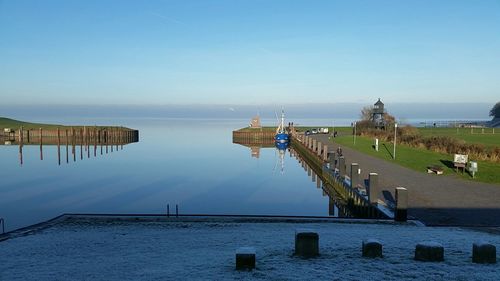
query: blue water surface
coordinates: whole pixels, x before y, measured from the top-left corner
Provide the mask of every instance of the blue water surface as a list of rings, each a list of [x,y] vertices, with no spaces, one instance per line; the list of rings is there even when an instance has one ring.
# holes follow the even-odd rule
[[[43,146],[43,160],[40,159],[40,146],[26,144],[23,148],[23,166],[20,162],[18,146],[0,145],[0,216],[6,221],[6,231],[40,222],[64,213],[165,213],[168,203],[172,213],[177,203],[181,214],[311,215],[329,216],[329,200],[311,179],[294,157],[287,151],[284,158],[282,170],[278,151],[274,148],[260,149],[259,158],[252,157],[250,148],[232,143],[232,130],[247,126],[248,120],[140,119],[138,120],[73,120],[78,124],[85,122],[93,124],[111,124],[128,126],[140,130],[140,142],[126,145],[121,150],[100,154],[100,147],[95,158],[91,147],[91,157],[83,150],[83,160],[80,159],[80,147],[77,147],[75,162],[69,148],[69,163],[66,163],[66,146],[61,146],[61,165],[58,165],[57,146]],[[323,122],[314,119],[312,123]]]

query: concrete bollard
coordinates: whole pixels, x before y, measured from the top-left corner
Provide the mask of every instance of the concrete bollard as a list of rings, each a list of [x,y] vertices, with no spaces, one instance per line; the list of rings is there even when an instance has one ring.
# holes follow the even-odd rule
[[[395,190],[396,207],[395,209],[394,220],[400,222],[406,222],[407,220],[408,197],[408,193],[406,188],[402,187],[397,187]]]
[[[383,257],[383,247],[381,243],[377,240],[373,239],[367,239],[362,242],[362,256],[365,257],[372,258]]]
[[[317,140],[316,139],[312,139],[312,151],[315,152],[316,150]]]
[[[318,141],[317,146],[317,147],[316,153],[320,158],[322,154],[322,149],[323,145],[322,143]]]
[[[241,247],[236,250],[236,269],[239,270],[250,270],[255,268],[256,258],[256,253],[255,248],[251,247]]]
[[[339,157],[338,167],[340,176],[342,177],[346,175],[346,167],[345,160],[344,156],[340,156],[342,157]]]
[[[368,195],[370,204],[376,204],[378,199],[379,190],[378,189],[378,174],[376,173],[369,173],[369,178]]]
[[[300,256],[305,258],[314,257],[319,255],[319,235],[315,231],[307,229],[298,229],[295,233],[295,255]]]
[[[359,183],[359,178],[358,169],[359,165],[356,163],[352,163],[351,166],[350,176],[351,182],[351,186],[352,188],[356,187]]]
[[[428,261],[432,262],[437,261],[443,261],[444,259],[444,248],[440,243],[434,242],[421,242],[416,245],[415,252],[415,260],[422,261]]]
[[[328,161],[328,145],[324,145],[323,150],[323,159],[324,161]]]
[[[486,263],[492,264],[496,263],[496,247],[493,245],[489,243],[483,242],[479,242],[477,243],[473,243],[473,248],[472,259],[473,263],[475,263],[488,264]]]

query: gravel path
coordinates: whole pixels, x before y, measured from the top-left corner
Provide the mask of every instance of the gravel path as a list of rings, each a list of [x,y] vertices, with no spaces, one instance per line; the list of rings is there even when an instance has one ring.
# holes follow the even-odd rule
[[[500,226],[500,185],[481,183],[461,179],[451,176],[444,176],[432,174],[421,173],[381,159],[373,157],[343,146],[342,149],[349,169],[351,162],[357,162],[362,170],[362,178],[367,179],[370,172],[375,172],[379,174],[379,183],[383,189],[391,192],[393,197],[395,187],[401,186],[407,188],[409,193],[409,214],[430,225],[455,225]],[[318,135],[313,136],[323,143],[328,143],[328,135]],[[338,149],[338,144],[334,144],[334,149]]]

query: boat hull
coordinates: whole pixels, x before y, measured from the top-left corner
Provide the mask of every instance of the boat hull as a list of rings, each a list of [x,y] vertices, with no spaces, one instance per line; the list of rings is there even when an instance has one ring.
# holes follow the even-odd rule
[[[276,143],[288,143],[289,141],[289,135],[285,133],[280,133],[276,134],[274,139]]]

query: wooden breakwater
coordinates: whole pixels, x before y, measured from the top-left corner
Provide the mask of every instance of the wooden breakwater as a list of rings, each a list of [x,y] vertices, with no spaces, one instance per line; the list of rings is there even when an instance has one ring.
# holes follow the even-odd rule
[[[339,202],[348,208],[342,212],[349,213],[354,217],[371,218],[389,218],[392,216],[387,209],[381,206],[371,198],[359,181],[354,180],[347,176],[345,166],[345,159],[338,157],[335,152],[329,150],[330,146],[323,144],[315,139],[293,131],[292,134],[292,147],[300,155],[322,180],[324,184],[324,190],[328,195],[340,196]]]
[[[25,145],[42,143],[45,145],[59,145],[62,143],[70,143],[75,145],[90,144],[108,144],[113,145],[133,143],[139,141],[139,131],[131,129],[118,127],[65,127],[53,129],[35,129],[24,130],[22,127],[16,130],[8,129],[0,130],[0,137],[6,142],[4,143],[15,144],[20,143]]]
[[[232,132],[233,143],[256,144],[272,144],[274,141],[274,137],[276,133],[275,130],[267,129],[243,129],[237,130]]]

